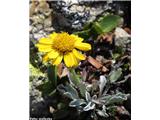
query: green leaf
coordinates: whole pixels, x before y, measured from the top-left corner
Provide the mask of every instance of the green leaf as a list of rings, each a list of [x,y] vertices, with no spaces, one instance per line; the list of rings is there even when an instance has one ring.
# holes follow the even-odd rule
[[[49,96],[47,95],[51,96],[55,94],[56,93],[56,89],[55,89],[57,86],[57,67],[52,65],[49,65],[47,71],[48,81],[45,81],[42,85],[38,86],[38,88],[41,92],[42,91],[43,96]]]
[[[120,68],[116,69],[118,70],[113,70],[109,75],[109,79],[111,83],[114,83],[115,82],[121,77],[122,73],[122,69]]]
[[[65,104],[61,102],[60,103],[59,102],[57,106],[58,110],[63,109],[66,107],[66,104]]]
[[[41,85],[36,88],[39,89],[41,92],[42,90],[42,96],[49,96],[47,95],[51,96],[55,94],[56,92],[56,90],[52,84],[51,81],[47,81],[45,82]]]
[[[84,82],[83,84],[82,80],[78,87],[81,95],[83,97],[85,97],[85,94],[87,90],[86,91],[86,86]]]
[[[119,53],[114,53],[112,57],[114,60],[115,60],[121,56]]]
[[[81,79],[79,75],[76,74],[78,73],[76,73],[74,68],[70,68],[72,69],[69,69],[69,77],[70,83],[72,83],[76,86],[78,87],[80,84],[82,80]]]
[[[104,16],[100,21],[93,23],[93,27],[92,25],[93,29],[93,31],[94,29],[96,33],[99,34],[106,33],[111,31],[115,28],[116,28],[120,21],[120,18],[122,17],[115,15],[106,15],[108,16]]]
[[[72,34],[75,34],[85,39],[86,40],[92,36],[92,37],[96,39],[96,37],[100,34],[106,33],[111,31],[115,28],[116,28],[120,21],[120,18],[122,17],[115,15],[109,15],[102,17],[101,20],[94,22],[89,23],[85,25],[82,31],[76,32]]]
[[[55,89],[57,86],[57,66],[49,65],[47,71],[48,75],[48,79],[52,82],[51,83],[54,87]]]
[[[75,32],[72,34],[78,35],[80,37],[84,38],[84,40],[88,39],[90,36],[90,29],[86,29],[88,30],[78,31],[80,32]]]

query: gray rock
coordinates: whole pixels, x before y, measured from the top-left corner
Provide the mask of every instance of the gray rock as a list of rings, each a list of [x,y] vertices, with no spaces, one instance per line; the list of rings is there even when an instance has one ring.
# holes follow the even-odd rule
[[[49,27],[52,25],[51,19],[49,18],[48,18],[44,20],[44,28]]]
[[[37,40],[43,37],[44,37],[44,35],[39,33],[35,33],[34,36],[35,39]]]
[[[42,24],[38,24],[34,27],[38,30],[40,30],[44,27],[43,26]]]
[[[30,32],[34,33],[38,32],[38,31],[37,27],[32,26],[32,31]]]
[[[44,31],[49,32],[49,33],[54,31],[56,30],[52,27],[51,27],[44,28]]]
[[[129,38],[131,37],[126,31],[119,27],[118,26],[115,30],[115,44],[116,46],[120,46],[125,47],[126,44],[130,43],[131,39]]]

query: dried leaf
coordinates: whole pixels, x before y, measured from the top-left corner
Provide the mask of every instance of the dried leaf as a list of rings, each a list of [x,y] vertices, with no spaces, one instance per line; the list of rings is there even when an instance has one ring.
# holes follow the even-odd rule
[[[103,34],[99,36],[98,36],[97,40],[105,41],[110,43],[111,45],[113,40],[113,35],[115,34],[111,33],[105,33],[107,34]]]
[[[93,58],[94,57],[89,56],[88,58],[88,62],[94,66],[95,68],[100,69],[101,69],[102,72],[107,72],[109,70],[104,66],[100,63],[100,62]]]
[[[125,106],[117,106],[117,112],[122,115],[130,115],[130,113],[123,107]]]
[[[131,34],[131,29],[126,27],[123,29],[129,34]]]
[[[59,78],[60,78],[64,77],[68,75],[68,69],[66,67],[64,68],[62,63],[58,65],[58,69],[57,73]]]
[[[102,72],[106,72],[109,71],[104,65],[102,68]]]
[[[68,69],[66,68],[64,68],[62,73],[60,77],[62,77],[60,78],[64,77],[68,75]]]
[[[60,78],[61,78],[61,76],[63,68],[63,64],[62,63],[58,65],[57,69],[57,73]]]
[[[98,69],[100,69],[103,65],[98,62],[98,61],[93,58],[94,57],[89,56],[88,58],[88,62]]]
[[[56,110],[51,106],[49,106],[49,110],[51,114],[52,113]]]

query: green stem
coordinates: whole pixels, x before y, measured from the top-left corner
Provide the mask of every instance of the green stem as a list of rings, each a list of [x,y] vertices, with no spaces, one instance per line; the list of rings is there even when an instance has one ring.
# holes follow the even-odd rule
[[[48,68],[48,77],[51,82],[56,89],[57,85],[57,66],[50,65]]]
[[[58,70],[57,66],[54,66],[54,84],[56,88],[57,86],[57,70]]]

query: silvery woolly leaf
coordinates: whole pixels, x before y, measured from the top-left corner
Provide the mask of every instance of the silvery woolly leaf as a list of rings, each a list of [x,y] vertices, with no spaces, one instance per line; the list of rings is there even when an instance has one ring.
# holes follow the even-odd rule
[[[126,98],[130,95],[129,94],[125,94],[118,92],[120,93],[118,93],[114,95],[107,95],[100,98],[99,100],[106,105],[111,104],[120,103],[126,100],[128,99]]]
[[[98,120],[98,117],[95,111],[91,112],[91,118],[93,118],[93,120]]]
[[[90,93],[86,91],[85,96],[87,102],[91,101],[91,97]]]
[[[102,107],[102,110],[100,110],[96,109],[98,115],[102,116],[103,117],[108,117],[109,116],[106,112],[106,106],[104,104]]]
[[[100,77],[99,83],[100,81],[99,86],[99,95],[101,95],[105,86],[107,82],[106,77],[102,75]]]
[[[111,83],[114,83],[115,82],[121,77],[122,73],[122,69],[120,68],[116,69],[118,70],[113,70],[109,75],[109,79]]]
[[[57,87],[58,92],[59,91],[68,97],[72,99],[79,99],[78,93],[76,89],[74,88],[69,84],[68,84],[65,86],[61,84]]]
[[[85,99],[75,99],[69,103],[69,106],[72,107],[78,107],[84,104],[85,104],[87,103],[83,100]]]
[[[97,95],[93,95],[92,98],[92,100],[96,100],[97,99]]]
[[[95,104],[93,102],[89,102],[83,109],[83,111],[87,111],[92,110],[95,108]]]
[[[101,110],[97,110],[99,109],[96,110],[98,115],[104,117],[108,118],[107,117],[109,116],[105,111]]]
[[[103,104],[102,109],[105,113],[106,111],[106,106],[104,105]]]
[[[88,91],[91,91],[93,87],[93,85],[91,84],[85,83],[86,87],[87,92]]]
[[[92,102],[96,104],[101,104],[98,98],[97,99],[97,95],[93,95],[95,96],[92,96]]]

